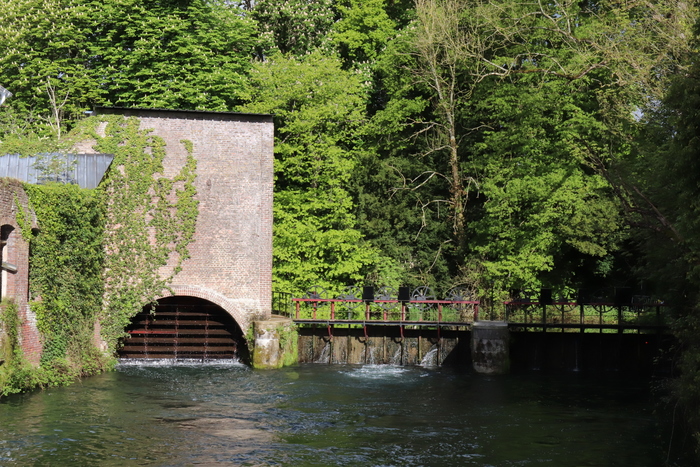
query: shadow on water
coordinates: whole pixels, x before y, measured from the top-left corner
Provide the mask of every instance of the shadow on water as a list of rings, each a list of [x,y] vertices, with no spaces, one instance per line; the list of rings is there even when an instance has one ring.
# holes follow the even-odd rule
[[[656,426],[649,407],[648,383],[620,378],[592,378],[581,375],[514,375],[491,378],[466,370],[432,367],[404,367],[388,365],[307,365],[271,372],[252,371],[244,365],[211,363],[206,365],[151,366],[123,365],[115,372],[87,379],[72,386],[8,398],[0,404],[0,465],[184,465],[201,464],[313,466],[342,465],[391,466],[417,465],[430,466],[509,466],[539,464],[555,466],[662,466],[663,454],[657,447]]]

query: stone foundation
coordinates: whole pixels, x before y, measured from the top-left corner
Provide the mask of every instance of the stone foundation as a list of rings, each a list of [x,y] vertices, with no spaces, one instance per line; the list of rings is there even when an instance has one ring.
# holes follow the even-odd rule
[[[253,325],[254,335],[254,343],[252,363],[253,368],[258,369],[277,369],[297,363],[298,359],[298,351],[297,344],[298,336],[293,323],[290,319],[273,315],[270,320],[260,321],[254,321]]]
[[[480,373],[491,374],[507,374],[510,370],[510,360],[509,356],[510,348],[509,344],[510,338],[510,333],[507,322],[501,321],[479,321],[472,324],[471,348],[472,354],[472,363],[474,370]]]

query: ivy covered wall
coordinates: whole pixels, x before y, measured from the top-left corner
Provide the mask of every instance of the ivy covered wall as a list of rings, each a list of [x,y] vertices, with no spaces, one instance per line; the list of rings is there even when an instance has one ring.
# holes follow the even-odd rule
[[[138,119],[115,116],[86,118],[59,146],[55,141],[42,150],[70,150],[77,142],[88,140],[96,151],[115,155],[112,166],[99,188],[90,190],[63,184],[23,185],[29,204],[16,203],[16,220],[22,237],[30,245],[30,303],[43,344],[43,352],[38,366],[27,361],[21,349],[20,329],[24,325],[20,308],[12,300],[5,302],[0,315],[1,337],[0,396],[32,388],[68,383],[78,377],[110,369],[117,344],[131,318],[166,289],[188,255],[188,246],[193,237],[198,213],[194,184],[196,166],[190,141],[181,141],[189,155],[185,164],[175,176],[163,176],[165,145],[162,139],[141,128]],[[159,269],[173,260],[175,265],[168,276],[159,275]]]

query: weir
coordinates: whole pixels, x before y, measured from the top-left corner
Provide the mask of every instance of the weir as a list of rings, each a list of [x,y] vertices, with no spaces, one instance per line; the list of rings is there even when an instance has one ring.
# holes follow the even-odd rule
[[[335,298],[326,298],[320,287],[314,287],[302,298],[288,297],[286,311],[299,328],[299,360],[303,362],[330,363],[421,365],[469,364],[479,373],[499,374],[523,370],[612,371],[648,374],[654,372],[671,373],[670,364],[664,359],[673,342],[662,316],[663,301],[632,295],[628,288],[616,288],[592,294],[580,290],[576,301],[565,299],[553,300],[549,289],[542,289],[539,299],[520,296],[505,302],[499,311],[491,303],[488,310],[480,309],[480,301],[463,289],[450,289],[445,299],[437,300],[428,287],[422,286],[411,292],[402,287],[397,294],[385,286],[375,298],[372,287],[365,287],[360,298],[357,287]],[[278,304],[286,301],[278,300],[276,310],[283,311]]]
[[[673,370],[668,355],[674,341],[670,334],[662,333],[591,333],[524,331],[511,331],[509,335],[507,355],[510,372],[533,371],[555,371],[597,373],[611,372],[644,376],[660,375],[669,376]],[[404,329],[401,337],[398,327],[378,326],[334,328],[330,336],[326,326],[306,326],[299,328],[299,361],[305,363],[330,364],[375,364],[441,366],[456,365],[473,366],[475,362],[472,345],[474,332],[471,328],[457,330],[420,328]],[[483,367],[484,362],[477,362]]]

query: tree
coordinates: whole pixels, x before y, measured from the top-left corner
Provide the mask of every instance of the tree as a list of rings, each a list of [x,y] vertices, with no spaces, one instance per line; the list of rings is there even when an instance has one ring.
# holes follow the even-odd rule
[[[255,24],[251,19],[241,14],[240,10],[222,1],[191,0],[161,2],[157,1],[116,0],[100,5],[95,25],[93,55],[90,65],[96,80],[104,91],[104,100],[108,105],[203,110],[231,111],[244,101],[246,89],[246,78],[257,41]]]
[[[336,7],[341,17],[333,26],[331,33],[332,39],[346,63],[347,68],[354,68],[363,64],[371,66],[376,60],[379,54],[385,47],[388,41],[396,34],[397,24],[389,15],[386,8],[386,0],[370,0],[366,1],[354,0],[348,0],[338,3]]]
[[[264,47],[261,55],[266,55],[272,51],[267,48],[271,47],[284,54],[290,54],[300,56],[328,43],[327,36],[336,18],[332,0],[261,0],[256,2],[253,11],[253,17],[260,25]]]
[[[524,75],[485,89],[475,96],[477,102],[471,107],[478,115],[485,128],[471,149],[471,156],[465,165],[479,182],[478,198],[473,201],[472,208],[476,215],[470,217],[470,249],[473,257],[482,263],[484,275],[504,288],[541,286],[544,279],[553,280],[548,285],[564,285],[591,279],[581,269],[587,258],[603,259],[616,250],[626,231],[621,213],[606,179],[589,168],[581,151],[581,141],[585,140],[592,144],[609,139],[607,128],[601,123],[594,100],[569,88],[568,84],[557,80],[541,83],[538,77]],[[619,153],[625,148],[610,144],[610,150]],[[547,276],[546,272],[557,270],[556,278]]]
[[[90,4],[69,0],[20,0],[5,3],[0,11],[0,40],[5,45],[0,53],[0,82],[15,95],[7,103],[27,122],[23,125],[30,131],[60,135],[66,120],[74,120],[94,102],[98,101],[102,92],[90,71],[92,28],[94,20],[94,11]]]
[[[700,209],[699,205],[700,149],[697,129],[700,122],[697,109],[700,104],[700,61],[696,53],[686,55],[687,62],[680,64],[678,73],[673,78],[664,99],[642,116],[645,127],[644,138],[638,155],[624,166],[626,170],[619,189],[626,199],[628,208],[637,226],[635,237],[641,253],[637,274],[663,295],[669,307],[665,309],[678,342],[677,367],[680,376],[669,384],[673,391],[674,412],[682,422],[681,429],[694,438],[696,458],[700,439],[700,394],[698,383],[700,379],[700,269]],[[700,34],[700,27],[696,24],[691,44],[696,51]]]
[[[361,234],[355,227],[356,220],[353,215],[353,201],[348,192],[357,162],[358,151],[356,133],[363,123],[363,102],[366,91],[358,74],[341,70],[340,59],[315,51],[302,58],[285,57],[278,53],[257,65],[251,78],[252,102],[244,107],[245,111],[275,114],[275,125],[274,262],[273,275],[277,285],[282,290],[298,293],[315,284],[336,290],[360,280],[375,260],[376,252],[365,244]]]
[[[246,78],[257,42],[255,22],[225,2],[198,0],[164,1],[109,0],[105,2],[79,2],[75,0],[20,0],[7,4],[0,12],[0,38],[5,46],[0,54],[0,82],[15,94],[8,103],[29,122],[30,130],[60,136],[88,111],[95,105],[108,105],[231,111],[245,99]]]
[[[432,114],[424,116],[427,151],[443,152],[447,164],[436,164],[421,177],[409,178],[411,191],[424,189],[435,178],[449,187],[449,199],[432,198],[431,202],[450,202],[454,237],[465,249],[471,261],[483,264],[489,273],[520,285],[537,285],[562,257],[554,252],[573,250],[586,257],[604,257],[614,250],[621,233],[616,227],[617,207],[611,202],[619,191],[610,169],[630,155],[636,126],[634,114],[659,96],[666,76],[676,68],[675,57],[687,50],[683,41],[691,8],[679,2],[646,2],[643,9],[634,4],[569,2],[551,4],[512,2],[465,2],[457,0],[428,0],[418,1],[413,70],[417,85],[428,88]],[[468,196],[472,209],[465,210]]]
[[[485,57],[492,45],[489,37],[482,32],[483,19],[479,2],[474,3],[475,7],[470,7],[462,0],[416,0],[417,21],[414,36],[414,44],[418,65],[413,71],[419,80],[433,92],[431,98],[435,118],[426,124],[434,137],[427,149],[432,152],[447,152],[449,173],[431,172],[428,177],[441,176],[449,185],[453,230],[457,244],[461,246],[465,241],[465,216],[464,212],[466,199],[465,181],[474,180],[463,173],[460,151],[460,126],[458,121],[461,108],[470,97],[476,85],[487,72]]]

